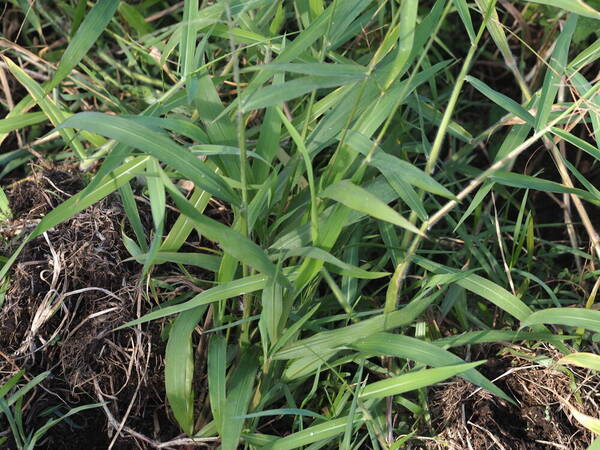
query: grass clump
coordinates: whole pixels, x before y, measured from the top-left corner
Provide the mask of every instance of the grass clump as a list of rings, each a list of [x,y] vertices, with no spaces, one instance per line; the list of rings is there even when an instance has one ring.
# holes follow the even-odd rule
[[[593,2],[549,0],[513,3],[489,0],[182,1],[70,1],[39,4],[15,1],[7,5],[2,24],[0,163],[3,254],[0,323],[10,324],[11,336],[2,331],[0,439],[12,448],[29,448],[24,431],[52,423],[36,441],[47,448],[80,448],[93,429],[96,448],[168,448],[200,446],[260,448],[587,448],[600,430],[596,409],[598,312],[595,307],[600,249],[598,231],[600,131],[598,88],[599,35],[589,24],[600,23]],[[10,403],[22,388],[32,400]],[[15,30],[9,17],[19,17],[23,25]]]

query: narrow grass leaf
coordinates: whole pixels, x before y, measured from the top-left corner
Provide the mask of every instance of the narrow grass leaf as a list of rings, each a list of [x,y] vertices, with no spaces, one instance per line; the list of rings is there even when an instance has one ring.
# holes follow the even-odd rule
[[[234,372],[231,378],[231,387],[227,392],[226,402],[222,425],[221,442],[221,448],[224,450],[234,450],[238,448],[240,437],[244,423],[243,417],[247,412],[253,390],[255,375],[258,367],[256,358],[250,350],[243,353],[239,366],[235,368]]]
[[[409,373],[395,377],[372,383],[366,386],[360,394],[360,399],[367,399],[372,398],[376,399],[400,394],[424,387],[432,385],[476,367],[484,363],[486,361],[479,361],[477,362],[446,366],[432,369],[427,369],[416,372]]]
[[[573,365],[597,371],[600,371],[600,356],[592,353],[584,352],[575,352],[577,353],[572,353],[563,357],[557,361],[557,364],[569,365]]]
[[[227,348],[225,339],[219,334],[214,334],[210,336],[208,351],[208,390],[211,410],[217,429],[221,434],[223,429],[223,417],[225,413],[226,391],[226,362],[227,364],[226,352]]]
[[[537,3],[556,7],[564,10],[570,12],[586,17],[594,19],[600,19],[600,13],[582,0],[525,0],[533,3]]]
[[[6,133],[23,128],[27,126],[34,125],[38,123],[44,122],[48,118],[44,112],[34,112],[32,113],[27,113],[14,117],[9,117],[0,119],[0,133]]]
[[[264,289],[267,282],[267,275],[259,274],[261,275],[254,275],[233,281],[222,283],[195,296],[189,301],[176,305],[164,307],[153,311],[133,321],[131,321],[119,327],[120,329],[147,322],[195,308],[198,306],[211,303]]]
[[[249,67],[247,71],[271,70],[274,72],[285,72],[324,77],[346,77],[355,79],[359,79],[366,76],[368,72],[367,68],[361,65],[357,64],[310,63],[292,63],[266,64]]]
[[[51,81],[50,86],[46,90],[47,93],[51,88],[56,86],[74,69],[107,26],[114,14],[119,4],[119,0],[104,0],[96,2],[83,21],[63,54],[57,71]]]
[[[486,299],[515,317],[520,320],[523,320],[531,314],[531,309],[519,298],[497,284],[476,274],[471,274],[456,281],[456,284]],[[427,270],[436,273],[457,273],[458,271],[421,257],[414,257],[416,263]]]
[[[600,332],[600,311],[593,310],[582,308],[551,308],[535,312],[522,319],[521,323],[521,327],[530,326],[538,324],[547,324],[564,325],[589,329],[595,332]]]
[[[62,123],[58,128],[72,128],[83,129],[100,134],[132,147],[137,148],[164,162],[188,178],[198,186],[212,194],[224,200],[235,204],[239,203],[238,197],[224,181],[203,163],[195,157],[186,149],[180,146],[167,137],[132,121],[121,117],[91,112],[77,113]]]
[[[548,123],[553,104],[556,97],[561,79],[566,67],[570,42],[577,23],[577,14],[572,14],[568,18],[563,29],[558,38],[547,68],[538,105],[538,110],[535,123],[536,130],[540,130]],[[548,0],[552,3],[555,2],[565,4],[576,4],[577,0]],[[549,4],[545,0],[543,3]]]
[[[66,116],[56,104],[51,100],[47,98],[42,87],[23,70],[8,58],[4,56],[2,56],[10,71],[14,76],[25,88],[31,96],[40,107],[51,123],[56,126],[62,122]],[[72,147],[76,155],[81,159],[85,159],[85,151],[81,143],[72,130],[58,130],[66,144]]]
[[[291,249],[286,252],[286,257],[299,256],[317,259],[337,267],[341,269],[341,274],[347,276],[363,279],[377,279],[389,275],[389,272],[370,272],[368,271],[344,262],[334,256],[330,253],[322,249],[314,247],[301,247],[299,248]]]
[[[401,180],[418,187],[428,192],[448,198],[453,199],[456,197],[450,191],[426,173],[412,164],[386,152],[377,146],[374,147],[373,141],[357,131],[350,130],[347,134],[346,141],[347,145],[367,157],[365,161],[378,169],[386,178],[390,184],[397,180]]]
[[[344,432],[348,421],[358,424],[362,423],[363,419],[357,416],[353,419],[348,417],[344,417],[327,421],[323,423],[311,426],[303,430],[279,439],[264,449],[270,450],[289,450],[320,441],[324,444],[332,438]]]
[[[280,105],[288,101],[318,89],[336,87],[359,80],[359,76],[351,77],[344,77],[336,78],[328,77],[306,76],[279,84],[266,86],[249,95],[242,100],[242,110],[246,112],[275,105]]]
[[[222,257],[201,253],[171,252],[158,251],[155,256],[154,261],[155,264],[162,264],[166,262],[170,262],[178,264],[187,265],[198,267],[214,272],[218,271]],[[147,254],[143,253],[133,258],[137,261],[143,264],[148,256]]]
[[[594,146],[580,138],[565,130],[558,128],[554,127],[551,129],[552,133],[584,151],[597,160],[600,161],[600,149]]]
[[[385,86],[387,88],[406,70],[413,47],[418,8],[418,0],[403,0],[401,6],[397,50],[392,67]]]
[[[182,430],[187,434],[191,436],[194,430],[194,394],[192,384],[194,376],[194,350],[192,346],[192,334],[198,323],[205,314],[206,306],[204,305],[180,314],[171,327],[165,353],[165,391],[174,416]]]
[[[353,343],[353,347],[359,351],[372,354],[393,356],[399,358],[408,358],[420,363],[435,367],[461,364],[465,362],[459,357],[447,351],[432,343],[426,342],[412,337],[387,333],[378,333]],[[461,377],[479,386],[508,401],[512,401],[506,394],[475,369],[470,369],[460,374]]]
[[[466,76],[465,80],[467,81],[480,92],[499,106],[531,125],[535,124],[535,118],[521,105],[507,96],[499,92],[494,90],[489,86],[483,82],[471,76]]]
[[[455,7],[464,25],[466,30],[469,37],[470,42],[473,43],[476,37],[468,6],[465,0],[452,0]]]
[[[382,314],[342,328],[320,332],[312,336],[293,343],[280,350],[274,355],[274,359],[294,359],[306,357],[312,357],[329,349],[350,345],[360,339],[365,338],[375,333],[392,329],[410,324],[426,308],[437,298],[438,294],[414,300],[403,308],[388,314]]]
[[[414,233],[424,236],[422,232],[401,215],[378,198],[365,189],[352,183],[350,180],[342,180],[328,187],[320,193],[321,197],[332,199],[350,208],[368,215],[377,219],[389,222],[406,229]]]
[[[163,173],[163,181],[172,198],[182,213],[189,217],[202,233],[209,239],[218,242],[223,250],[237,259],[251,266],[268,275],[274,277],[285,286],[289,285],[287,279],[277,272],[276,268],[264,251],[255,243],[234,229],[223,224],[200,213],[193,206],[179,191]]]

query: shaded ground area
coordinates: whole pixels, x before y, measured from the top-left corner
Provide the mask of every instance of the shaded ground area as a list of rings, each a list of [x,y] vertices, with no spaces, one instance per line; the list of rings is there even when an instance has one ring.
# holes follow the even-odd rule
[[[452,382],[435,390],[431,402],[434,429],[438,432],[439,440],[428,444],[427,448],[460,450],[471,449],[541,450],[546,449],[586,449],[592,440],[592,435],[574,419],[568,409],[567,402],[585,414],[597,417],[598,385],[600,378],[584,370],[564,371],[558,366],[545,367],[528,359],[507,355],[496,357],[492,353],[488,363],[480,371],[515,400],[515,405],[500,399],[462,379],[456,379]],[[559,355],[553,352],[554,360]]]
[[[20,369],[25,369],[30,378],[49,369],[53,374],[28,396],[23,408],[25,427],[29,430],[42,426],[48,419],[62,415],[75,406],[105,401],[107,409],[97,408],[75,415],[49,431],[39,448],[60,449],[108,448],[115,433],[115,426],[126,417],[126,426],[151,439],[168,440],[179,433],[168,417],[164,401],[162,324],[158,322],[114,332],[116,327],[145,313],[149,308],[138,287],[139,265],[124,261],[128,256],[120,238],[125,216],[118,201],[109,198],[87,209],[30,242],[23,250],[14,266],[0,319],[0,384]],[[3,254],[10,254],[15,247],[20,233],[33,229],[43,215],[84,187],[84,183],[73,170],[62,168],[33,168],[33,175],[12,185],[7,191],[14,217],[2,225]],[[147,448],[143,440],[117,437],[113,449]],[[109,425],[107,418],[112,415],[113,425]]]

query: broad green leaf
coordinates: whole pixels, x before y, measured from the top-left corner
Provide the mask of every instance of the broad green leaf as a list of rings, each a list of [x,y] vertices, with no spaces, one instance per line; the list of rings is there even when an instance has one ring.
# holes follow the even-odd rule
[[[194,376],[194,350],[192,346],[192,334],[200,319],[204,316],[206,309],[205,305],[179,314],[171,327],[165,353],[165,391],[174,416],[182,430],[188,435],[192,435],[194,431],[194,394],[192,384]]]
[[[283,312],[283,289],[273,279],[269,279],[268,283],[262,293],[261,301],[262,305],[260,321],[259,323],[264,326],[267,334],[268,340],[271,344],[276,343],[279,337],[280,325]]]
[[[355,342],[352,346],[358,350],[369,354],[373,353],[379,355],[387,355],[399,358],[405,358],[434,367],[461,364],[465,362],[459,357],[447,351],[432,343],[426,342],[412,337],[387,333],[378,333]],[[461,377],[491,392],[500,397],[512,402],[512,400],[490,381],[473,368],[460,374]]]
[[[512,99],[501,93],[492,89],[492,88],[483,82],[471,76],[466,76],[465,79],[467,81],[480,92],[502,108],[531,125],[535,123],[535,118],[521,105]]]
[[[582,308],[550,308],[535,312],[521,319],[521,327],[530,326],[538,324],[547,324],[564,325],[589,329],[595,332],[600,332],[600,311],[593,310]]]
[[[236,204],[240,203],[237,196],[225,182],[202,162],[195,157],[186,149],[180,146],[162,134],[151,130],[133,121],[116,116],[106,114],[89,112],[75,114],[60,125],[58,129],[71,128],[84,129],[108,137],[131,147],[137,148],[166,163],[192,181],[198,186],[210,193],[224,200]]]
[[[325,190],[321,191],[320,196],[325,198],[329,198],[357,211],[364,213],[375,218],[389,222],[406,229],[412,232],[423,236],[422,232],[401,215],[378,198],[365,189],[352,183],[350,180],[343,180],[329,186]]]
[[[320,441],[324,441],[334,437],[344,432],[347,424],[350,421],[356,424],[362,423],[363,419],[357,416],[353,420],[348,417],[344,417],[330,420],[320,424],[314,425],[285,437],[279,439],[273,443],[265,447],[265,449],[272,450],[289,450]]]
[[[94,4],[94,5],[81,24],[64,53],[62,57],[57,71],[51,81],[50,86],[55,87],[76,67],[107,26],[114,14],[119,4],[119,0],[104,0]],[[46,93],[52,88],[46,88]]]
[[[600,12],[597,11],[582,0],[525,0],[534,3],[538,3],[547,5],[557,7],[569,12],[572,12],[579,15],[595,19],[600,19]]]
[[[368,384],[360,394],[360,399],[381,398],[396,395],[435,384],[483,364],[486,361],[446,366],[432,369],[427,369],[402,375]]]
[[[582,352],[575,352],[577,353],[572,353],[563,357],[557,361],[557,364],[569,365],[573,365],[593,370],[600,371],[600,356],[592,353]]]

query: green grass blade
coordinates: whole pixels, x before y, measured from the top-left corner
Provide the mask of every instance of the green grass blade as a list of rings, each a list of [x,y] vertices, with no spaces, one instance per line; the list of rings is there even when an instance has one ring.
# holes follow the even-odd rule
[[[233,281],[222,283],[195,296],[190,300],[181,304],[160,308],[145,315],[140,318],[120,326],[119,329],[147,322],[195,308],[199,306],[257,291],[266,287],[268,276],[262,275],[254,275]]]
[[[387,89],[400,75],[406,71],[407,65],[410,56],[413,49],[416,21],[417,23],[418,0],[403,0],[400,11],[400,18],[398,38],[397,51],[391,70],[384,88]]]
[[[28,126],[43,122],[48,119],[44,112],[35,112],[33,113],[28,113],[19,115],[19,116],[0,119],[0,134],[7,133]]]
[[[171,327],[165,353],[165,391],[174,416],[184,432],[191,436],[194,431],[194,394],[192,385],[194,374],[194,350],[192,346],[192,334],[196,326],[206,312],[206,304],[197,308],[183,312],[176,319]]]
[[[456,284],[488,300],[518,319],[523,320],[531,314],[531,309],[520,299],[505,289],[493,282],[475,274],[470,274],[456,281]],[[414,257],[416,263],[427,270],[436,273],[458,273],[459,271],[455,270],[421,257]]]
[[[452,0],[462,22],[465,27],[471,43],[475,41],[476,36],[469,10],[466,0]]]
[[[572,353],[561,358],[557,361],[557,364],[563,364],[573,365],[597,371],[600,371],[600,356],[592,353],[584,352],[575,352],[577,353]]]
[[[361,279],[375,279],[390,275],[390,272],[370,272],[361,268],[344,262],[334,256],[330,253],[322,249],[314,247],[301,247],[299,248],[291,249],[286,252],[286,257],[300,256],[317,259],[341,269],[340,274]]]
[[[533,3],[537,3],[555,7],[560,8],[566,11],[572,12],[580,15],[584,17],[588,17],[594,19],[600,19],[600,13],[582,0],[525,0]]]
[[[582,308],[551,308],[535,312],[522,319],[521,323],[521,327],[537,325],[538,324],[545,324],[564,325],[589,329],[595,332],[600,332],[600,311],[593,310]]]
[[[521,105],[512,99],[501,93],[494,90],[489,86],[483,82],[471,76],[468,76],[464,79],[467,81],[480,92],[495,103],[506,110],[527,123],[533,125],[536,119]]]
[[[40,107],[51,123],[56,126],[62,122],[66,116],[54,102],[47,98],[41,86],[31,78],[28,74],[15,64],[8,58],[4,56],[3,58],[13,76],[22,84]],[[59,130],[60,134],[67,145],[72,146],[75,153],[80,159],[84,159],[86,155],[83,146],[72,130]]]
[[[546,126],[549,121],[550,113],[559,88],[560,81],[566,67],[569,47],[577,22],[578,15],[574,14],[569,16],[562,31],[559,36],[546,72],[538,106],[538,111],[536,116],[535,127],[537,131]],[[566,1],[560,3],[571,3],[571,0]]]
[[[121,117],[98,113],[87,112],[77,114],[69,118],[60,125],[58,129],[71,128],[84,129],[108,137],[131,147],[137,148],[166,163],[192,181],[198,186],[219,198],[237,205],[239,201],[237,196],[226,183],[203,163],[193,156],[190,152],[162,134],[151,130],[133,121]]]
[[[400,394],[424,387],[429,386],[474,368],[484,363],[484,361],[447,366],[431,369],[427,369],[416,372],[409,373],[369,384],[363,390],[360,395],[360,399],[376,399]]]
[[[212,334],[210,337],[208,351],[208,387],[210,402],[210,406],[216,426],[221,434],[223,431],[223,418],[225,413],[226,397],[226,366],[227,360],[226,355],[227,347],[225,339],[220,334]]]
[[[320,441],[324,444],[332,438],[344,432],[347,425],[348,421],[358,424],[362,423],[363,419],[358,416],[352,420],[348,417],[344,417],[327,421],[327,422],[311,426],[301,431],[292,434],[283,438],[281,438],[265,448],[269,450],[289,450]]]
[[[353,343],[353,347],[362,352],[380,355],[387,355],[402,358],[407,358],[434,367],[463,364],[465,361],[453,354],[445,350],[434,344],[407,336],[398,335],[386,333],[379,333]],[[470,369],[460,374],[461,377],[479,386],[508,401],[512,401],[506,394],[475,369]]]
[[[228,389],[222,427],[221,440],[223,450],[234,450],[238,448],[240,437],[244,423],[243,417],[247,412],[249,404],[253,391],[255,375],[258,367],[257,361],[251,351],[246,351],[242,356],[239,366],[236,367],[231,378],[231,387]]]
[[[377,219],[386,221],[420,235],[424,234],[406,219],[393,209],[365,189],[352,183],[350,180],[343,180],[329,186],[318,195],[324,198],[329,198],[338,202],[350,208],[368,215]]]

